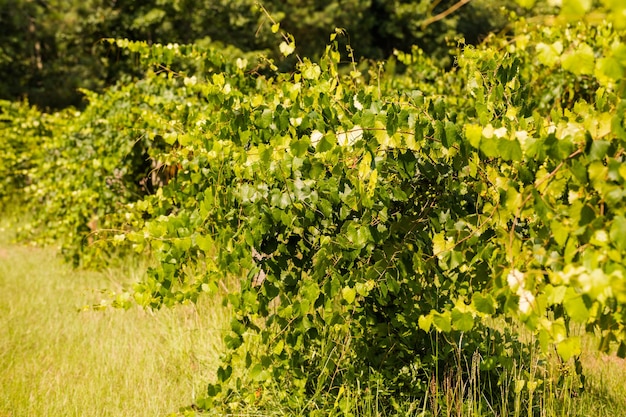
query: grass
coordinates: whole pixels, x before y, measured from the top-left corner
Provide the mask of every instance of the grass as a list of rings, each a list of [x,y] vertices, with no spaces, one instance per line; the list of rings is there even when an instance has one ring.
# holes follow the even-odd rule
[[[218,356],[222,349],[222,328],[228,323],[225,310],[207,299],[194,306],[180,306],[151,313],[138,308],[128,310],[80,311],[80,306],[100,302],[100,288],[118,288],[121,284],[137,278],[130,269],[126,272],[118,270],[95,273],[74,270],[57,259],[52,250],[9,245],[7,227],[0,227],[0,417],[53,416],[151,416],[165,416],[193,403],[196,397],[202,395],[217,366]]]
[[[222,333],[228,326],[228,313],[220,304],[206,298],[194,306],[189,305],[153,312],[135,308],[127,310],[82,311],[81,306],[100,303],[102,288],[117,290],[124,284],[137,280],[137,268],[113,269],[99,273],[75,270],[60,261],[52,250],[8,244],[12,228],[0,222],[0,417],[42,416],[166,416],[175,414],[179,408],[188,406],[203,395],[207,382],[213,380],[219,354],[223,350]],[[515,404],[509,406],[507,416],[565,417],[574,416],[615,417],[626,416],[626,361],[594,352],[592,339],[588,337],[581,359],[587,379],[587,389],[579,393],[574,390],[548,390],[535,399],[533,411],[528,409],[528,395],[521,391]],[[477,380],[460,378],[461,372],[452,373],[433,383],[433,390],[428,396],[400,405],[400,412],[385,411],[377,402],[376,387],[358,392],[345,392],[341,415],[365,417],[396,415],[420,417],[433,416],[478,417],[495,415],[489,405],[484,406],[482,394],[476,390]],[[526,376],[511,374],[502,385],[493,388],[503,399],[515,390],[516,382]],[[547,380],[556,380],[569,371],[568,367],[551,360]],[[277,403],[275,408],[255,415],[290,415]]]

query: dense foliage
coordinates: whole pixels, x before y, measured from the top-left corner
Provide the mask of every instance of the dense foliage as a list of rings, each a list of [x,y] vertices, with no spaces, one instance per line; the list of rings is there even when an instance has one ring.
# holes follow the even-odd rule
[[[451,64],[447,43],[460,35],[472,43],[478,42],[492,30],[500,30],[507,22],[501,7],[512,10],[512,0],[475,0],[442,19],[429,23],[431,19],[455,4],[453,0],[432,2],[428,0],[355,0],[345,1],[223,0],[203,2],[184,0],[169,1],[157,0],[80,1],[54,0],[41,1],[21,0],[0,0],[0,72],[6,75],[0,82],[0,99],[29,98],[30,102],[44,108],[58,109],[71,105],[83,105],[79,88],[97,90],[112,84],[125,75],[137,75],[143,73],[127,50],[102,42],[102,38],[123,38],[150,43],[169,43],[231,46],[247,52],[262,53],[275,59],[280,53],[268,19],[260,7],[266,8],[279,23],[297,39],[299,53],[311,57],[318,57],[323,53],[328,35],[335,27],[345,27],[357,57],[388,58],[396,49],[406,51],[415,43],[446,65]],[[294,61],[286,60],[281,64],[284,69],[292,67]]]
[[[533,394],[551,383],[527,371],[526,354],[535,342],[546,356],[555,349],[563,361],[575,360],[581,349],[578,327],[600,334],[600,349],[626,356],[626,233],[624,171],[626,47],[615,4],[614,22],[569,24],[559,18],[538,29],[522,20],[512,26],[513,36],[492,36],[479,46],[462,47],[451,70],[440,68],[418,48],[395,54],[406,74],[389,76],[384,63],[343,63],[343,31],[337,30],[319,61],[294,56],[294,38],[274,23],[271,29],[283,36],[280,53],[297,62],[295,72],[278,72],[279,63],[267,58],[260,69],[237,49],[225,54],[211,47],[110,40],[110,44],[136,54],[149,69],[144,79],[92,95],[84,112],[67,111],[41,118],[26,106],[7,104],[2,106],[3,150],[9,157],[0,199],[23,193],[35,212],[32,236],[63,238],[66,252],[77,261],[117,250],[151,254],[155,262],[140,285],[114,300],[120,306],[133,300],[151,308],[195,300],[203,293],[215,293],[236,277],[242,277],[226,298],[234,313],[223,362],[207,394],[195,407],[235,412],[246,407],[272,408],[313,415],[350,414],[343,399],[350,391],[400,411],[403,400],[425,396],[447,372],[478,373],[483,384],[496,384],[505,373],[517,371],[531,405]],[[563,17],[580,19],[587,10],[585,2],[571,1],[563,7]],[[524,322],[534,338],[521,340],[500,323]],[[478,407],[497,406],[499,399],[486,398]]]

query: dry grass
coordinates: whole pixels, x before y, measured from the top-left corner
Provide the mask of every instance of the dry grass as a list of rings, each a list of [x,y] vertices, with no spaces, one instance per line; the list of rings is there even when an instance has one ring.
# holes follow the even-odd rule
[[[181,306],[152,313],[135,307],[129,310],[79,311],[81,306],[99,302],[99,288],[117,286],[133,279],[132,273],[117,271],[91,273],[73,270],[59,261],[50,250],[6,245],[6,229],[0,228],[0,370],[0,417],[37,416],[158,416],[167,415],[193,403],[196,397],[203,395],[207,382],[212,378],[222,347],[222,328],[228,323],[225,310],[218,304],[205,299],[195,306]]]

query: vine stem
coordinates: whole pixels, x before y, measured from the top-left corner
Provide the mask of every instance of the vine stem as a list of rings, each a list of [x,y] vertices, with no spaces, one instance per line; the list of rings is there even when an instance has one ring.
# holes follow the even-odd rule
[[[423,29],[424,28],[431,24],[443,19],[454,12],[473,0],[459,0],[459,1],[444,11],[423,21],[421,25]]]
[[[261,2],[257,1],[255,4],[261,9],[264,14],[265,14],[272,24],[277,24],[280,23],[276,21],[269,12],[263,5]],[[280,34],[284,41],[288,43],[291,43],[294,37],[290,35],[292,34],[288,34],[284,31],[280,29]],[[301,58],[298,54],[295,54],[296,58],[301,65],[303,62]],[[258,34],[258,29],[257,32]]]

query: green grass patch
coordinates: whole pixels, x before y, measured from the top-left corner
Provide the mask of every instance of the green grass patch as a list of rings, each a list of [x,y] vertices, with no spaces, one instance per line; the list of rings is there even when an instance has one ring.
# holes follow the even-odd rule
[[[228,322],[225,311],[219,304],[204,299],[196,305],[185,305],[154,312],[133,308],[127,310],[83,311],[81,307],[99,303],[104,294],[100,293],[101,288],[116,289],[136,279],[132,268],[95,273],[75,270],[59,261],[53,250],[8,244],[10,229],[0,226],[0,370],[0,417],[42,416],[164,416],[193,403],[196,397],[204,395],[206,385],[213,376],[222,347],[222,329]]]

